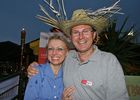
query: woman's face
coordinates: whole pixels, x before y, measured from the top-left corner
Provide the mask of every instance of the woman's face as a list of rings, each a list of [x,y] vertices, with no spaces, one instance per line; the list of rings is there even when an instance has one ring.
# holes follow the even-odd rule
[[[47,51],[47,55],[49,62],[53,65],[61,65],[63,62],[68,52],[68,49],[65,43],[62,41],[58,39],[53,39],[49,41]]]

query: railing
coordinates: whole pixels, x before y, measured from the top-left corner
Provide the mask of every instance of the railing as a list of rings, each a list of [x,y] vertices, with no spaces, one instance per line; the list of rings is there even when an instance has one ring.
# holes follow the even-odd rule
[[[130,99],[131,100],[140,100],[140,76],[136,76],[132,75],[133,76],[129,75],[126,75],[125,78],[128,91]]]
[[[19,73],[14,73],[14,74],[6,76],[7,77],[2,77],[0,80],[0,100],[11,100],[18,97],[18,92],[19,78],[20,77]]]

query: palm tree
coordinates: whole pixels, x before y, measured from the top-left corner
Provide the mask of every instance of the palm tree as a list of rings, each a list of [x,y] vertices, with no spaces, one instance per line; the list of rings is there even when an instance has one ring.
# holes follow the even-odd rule
[[[140,73],[140,54],[139,49],[140,51],[140,45],[138,43],[134,43],[133,40],[134,38],[135,40],[135,35],[138,34],[139,34],[139,32],[133,31],[134,27],[134,25],[133,25],[129,28],[126,30],[125,29],[126,22],[128,21],[128,18],[126,18],[123,23],[120,29],[117,32],[116,29],[117,21],[115,20],[110,21],[109,27],[103,32],[101,33],[100,38],[98,45],[101,50],[107,51],[112,53],[116,55],[116,56],[120,62],[123,68],[125,74],[135,74]],[[136,72],[132,71],[135,69],[136,69]]]

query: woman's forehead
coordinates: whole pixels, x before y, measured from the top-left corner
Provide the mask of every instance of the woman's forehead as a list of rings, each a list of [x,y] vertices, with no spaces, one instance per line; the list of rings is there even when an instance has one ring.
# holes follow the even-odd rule
[[[56,46],[65,46],[67,44],[65,42],[59,39],[51,39],[48,43],[48,47],[49,45]]]

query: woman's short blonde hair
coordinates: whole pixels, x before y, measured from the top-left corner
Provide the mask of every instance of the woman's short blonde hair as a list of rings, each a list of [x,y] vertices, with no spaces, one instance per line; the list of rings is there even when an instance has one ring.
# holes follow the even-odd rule
[[[63,41],[66,45],[67,49],[71,48],[69,46],[70,44],[67,39],[64,35],[59,35],[61,34],[57,33],[49,37],[48,42],[46,48],[48,48],[48,45],[51,40],[59,40]]]

